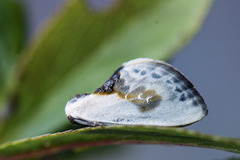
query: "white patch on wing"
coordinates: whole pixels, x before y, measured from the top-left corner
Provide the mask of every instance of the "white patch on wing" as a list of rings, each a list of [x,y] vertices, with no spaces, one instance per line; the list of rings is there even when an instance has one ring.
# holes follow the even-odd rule
[[[65,110],[67,116],[70,116],[74,119],[81,119],[92,122],[100,122],[105,125],[115,125],[119,124],[132,125],[144,125],[167,126],[181,126],[190,124],[198,121],[207,115],[207,108],[203,99],[190,82],[177,70],[168,64],[160,61],[147,58],[140,58],[124,63],[103,86],[99,88],[92,94],[74,98],[67,103]]]

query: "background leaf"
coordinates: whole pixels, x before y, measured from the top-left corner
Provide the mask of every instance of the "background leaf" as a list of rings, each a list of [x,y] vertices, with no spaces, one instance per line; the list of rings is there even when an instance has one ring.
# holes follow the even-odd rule
[[[25,26],[23,10],[20,2],[12,0],[1,0],[0,3],[0,107],[4,97],[4,90],[10,75],[12,72],[14,65],[15,62],[18,57],[22,47],[23,47],[25,36]]]
[[[72,131],[67,131],[62,133],[50,134],[42,136],[4,144],[0,145],[0,157],[13,156],[7,158],[17,158],[15,159],[34,157],[39,157],[44,156],[62,151],[81,147],[123,144],[169,144],[199,147],[204,147],[223,150],[233,152],[240,153],[240,140],[238,139],[229,138],[217,136],[208,135],[192,131],[182,129],[170,128],[149,127],[133,126],[116,126],[114,127],[105,127],[89,128]]]
[[[91,92],[102,84],[113,72],[118,67],[125,61],[139,57],[147,57],[165,60],[169,59],[173,55],[174,51],[184,45],[190,39],[200,26],[211,1],[207,0],[198,1],[184,0],[176,0],[170,1],[166,0],[149,2],[136,0],[121,2],[113,8],[107,11],[101,12],[95,12],[89,8],[86,4],[78,0],[74,0],[68,2],[60,12],[52,19],[44,30],[42,30],[26,50],[20,62],[16,84],[12,85],[16,88],[13,92],[19,101],[17,110],[10,120],[2,130],[1,135],[3,141],[37,135],[60,129],[64,125],[69,124],[64,113],[64,108],[67,101],[76,93]]]

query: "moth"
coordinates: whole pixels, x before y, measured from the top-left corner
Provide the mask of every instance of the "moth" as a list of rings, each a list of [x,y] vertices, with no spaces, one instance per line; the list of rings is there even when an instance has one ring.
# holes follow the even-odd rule
[[[203,98],[188,79],[179,71],[172,66],[164,62],[148,58],[138,58],[122,64],[104,84],[94,92],[91,94],[79,94],[67,102],[65,109],[66,114],[70,122],[84,126],[92,126],[129,125],[171,126],[187,126],[200,120],[208,114],[208,110]]]

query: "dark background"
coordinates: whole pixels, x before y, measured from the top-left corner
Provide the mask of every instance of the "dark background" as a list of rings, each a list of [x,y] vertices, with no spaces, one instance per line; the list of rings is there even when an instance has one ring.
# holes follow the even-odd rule
[[[217,0],[214,3],[200,31],[190,44],[183,48],[171,62],[174,66],[180,70],[188,77],[205,99],[209,109],[209,115],[201,121],[187,128],[205,133],[224,136],[240,138],[240,65],[240,0]],[[104,151],[84,157],[86,159],[104,159],[108,160],[117,159],[131,159],[144,160],[149,159],[153,160],[162,159],[196,159],[194,160],[226,159],[232,157],[236,157],[240,158],[240,155],[211,149],[207,149],[188,147],[183,147],[156,145],[129,145],[123,147],[119,150]],[[62,4],[63,0],[24,0],[27,9],[28,33],[28,37],[31,37],[54,12]],[[105,3],[111,0],[103,0]]]

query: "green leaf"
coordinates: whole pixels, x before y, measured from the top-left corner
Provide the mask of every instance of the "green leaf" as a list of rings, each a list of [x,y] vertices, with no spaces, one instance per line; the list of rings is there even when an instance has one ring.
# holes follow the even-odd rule
[[[16,60],[24,43],[25,33],[25,28],[23,12],[21,4],[19,1],[9,0],[1,0],[0,3],[0,56],[0,101],[2,101],[3,96],[2,96],[4,88],[7,83],[8,77],[12,71]]]
[[[231,152],[240,153],[240,139],[229,138],[204,134],[198,132],[186,130],[185,129],[173,128],[148,127],[138,126],[115,126],[113,127],[102,127],[81,129],[72,131],[72,130],[60,133],[53,134],[49,134],[33,138],[30,138],[0,145],[0,157],[12,156],[7,158],[14,158],[18,159],[22,158],[39,157],[59,152],[76,148],[86,147],[93,146],[114,145],[119,144],[162,144],[179,145],[209,148],[223,150]]]
[[[16,95],[19,102],[17,112],[3,128],[1,133],[2,141],[27,137],[47,133],[59,129],[64,125],[69,124],[64,113],[64,108],[67,101],[77,93],[92,92],[111,76],[114,70],[118,67],[125,61],[140,57],[146,57],[158,59],[167,60],[172,57],[174,52],[188,42],[200,27],[208,9],[212,1],[206,0],[199,1],[185,0],[155,0],[150,2],[143,0],[122,1],[109,10],[100,12],[91,10],[83,1],[77,0],[68,1],[68,3],[58,13],[35,38],[33,42],[25,51],[25,55],[21,60],[18,68],[19,76],[15,78],[17,82],[15,86],[14,95]]]

